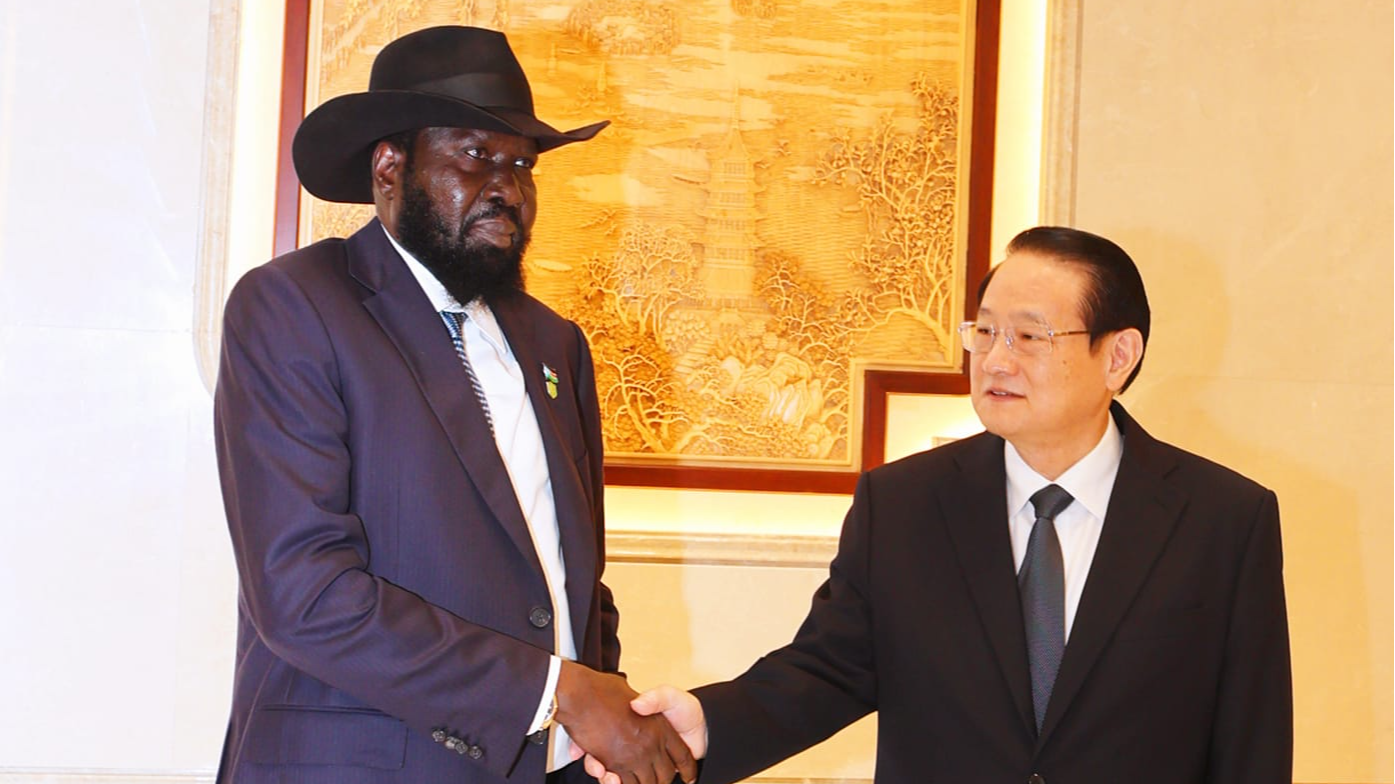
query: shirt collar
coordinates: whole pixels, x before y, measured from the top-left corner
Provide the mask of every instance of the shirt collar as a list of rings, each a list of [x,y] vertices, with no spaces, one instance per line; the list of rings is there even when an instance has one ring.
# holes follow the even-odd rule
[[[451,296],[437,278],[408,251],[400,245],[389,231],[379,224],[390,243],[404,261],[436,311],[465,312],[466,309]]]
[[[1005,441],[1004,451],[1009,511],[1015,515],[1027,505],[1035,492],[1052,483],[1062,487],[1094,517],[1103,521],[1122,456],[1123,438],[1111,414],[1105,431],[1097,445],[1053,482],[1040,475],[1026,463],[1011,443]]]
[[[438,311],[466,313],[496,348],[506,354],[510,353],[507,342],[490,308],[480,298],[461,306],[432,273],[396,240],[386,227],[380,225],[390,243],[404,261],[419,285],[427,296],[434,310]]]

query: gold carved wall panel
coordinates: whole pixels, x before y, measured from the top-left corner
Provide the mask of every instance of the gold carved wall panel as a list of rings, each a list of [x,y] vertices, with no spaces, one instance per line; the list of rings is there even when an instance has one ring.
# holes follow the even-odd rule
[[[973,246],[976,231],[987,237],[987,184],[969,176],[991,146],[992,74],[974,73],[994,47],[997,5],[951,0],[554,0],[311,0],[304,76],[307,106],[366,87],[372,59],[384,43],[408,31],[439,24],[470,24],[504,31],[530,78],[539,117],[564,130],[606,118],[613,124],[594,139],[544,154],[538,168],[539,216],[525,263],[529,291],[581,325],[591,341],[601,398],[609,480],[629,466],[652,468],[645,483],[664,484],[663,471],[705,470],[703,485],[762,486],[748,478],[772,471],[814,478],[786,489],[822,489],[819,475],[850,476],[870,462],[862,453],[865,402],[867,372],[896,371],[963,379],[955,326],[964,317],[966,292],[986,265]],[[324,203],[301,194],[300,242],[353,233],[370,215],[370,208]],[[748,481],[723,483],[730,470]]]

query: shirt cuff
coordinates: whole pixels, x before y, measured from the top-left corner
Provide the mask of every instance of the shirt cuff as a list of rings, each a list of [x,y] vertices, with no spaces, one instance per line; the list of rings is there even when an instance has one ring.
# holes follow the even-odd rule
[[[543,694],[534,718],[526,734],[530,735],[535,733],[541,729],[551,707],[560,671],[562,659],[554,654],[550,659],[548,674]]]

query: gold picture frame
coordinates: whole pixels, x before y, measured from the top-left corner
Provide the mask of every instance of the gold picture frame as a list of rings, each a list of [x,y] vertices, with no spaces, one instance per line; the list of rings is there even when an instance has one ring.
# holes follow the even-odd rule
[[[583,327],[593,347],[607,448],[606,481],[611,484],[849,493],[858,473],[883,461],[886,394],[894,392],[966,393],[964,360],[954,330],[987,266],[998,19],[998,0],[826,0],[554,0],[288,0],[277,253],[325,236],[348,236],[371,215],[370,208],[320,202],[298,188],[285,151],[304,111],[338,94],[364,90],[373,57],[385,42],[414,29],[440,24],[471,24],[505,31],[531,82],[539,117],[562,129],[610,118],[612,125],[592,140],[545,154],[537,173],[540,213],[526,261],[529,291]]]

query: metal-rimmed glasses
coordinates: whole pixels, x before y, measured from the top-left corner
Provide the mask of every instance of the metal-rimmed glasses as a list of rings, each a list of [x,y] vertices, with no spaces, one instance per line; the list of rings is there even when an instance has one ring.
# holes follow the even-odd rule
[[[958,331],[965,350],[974,354],[990,352],[997,336],[1001,334],[1008,349],[1017,354],[1025,356],[1039,356],[1051,353],[1054,346],[1054,338],[1075,335],[1088,335],[1090,330],[1075,330],[1057,331],[1044,324],[1000,327],[973,321],[967,321],[959,324]]]

